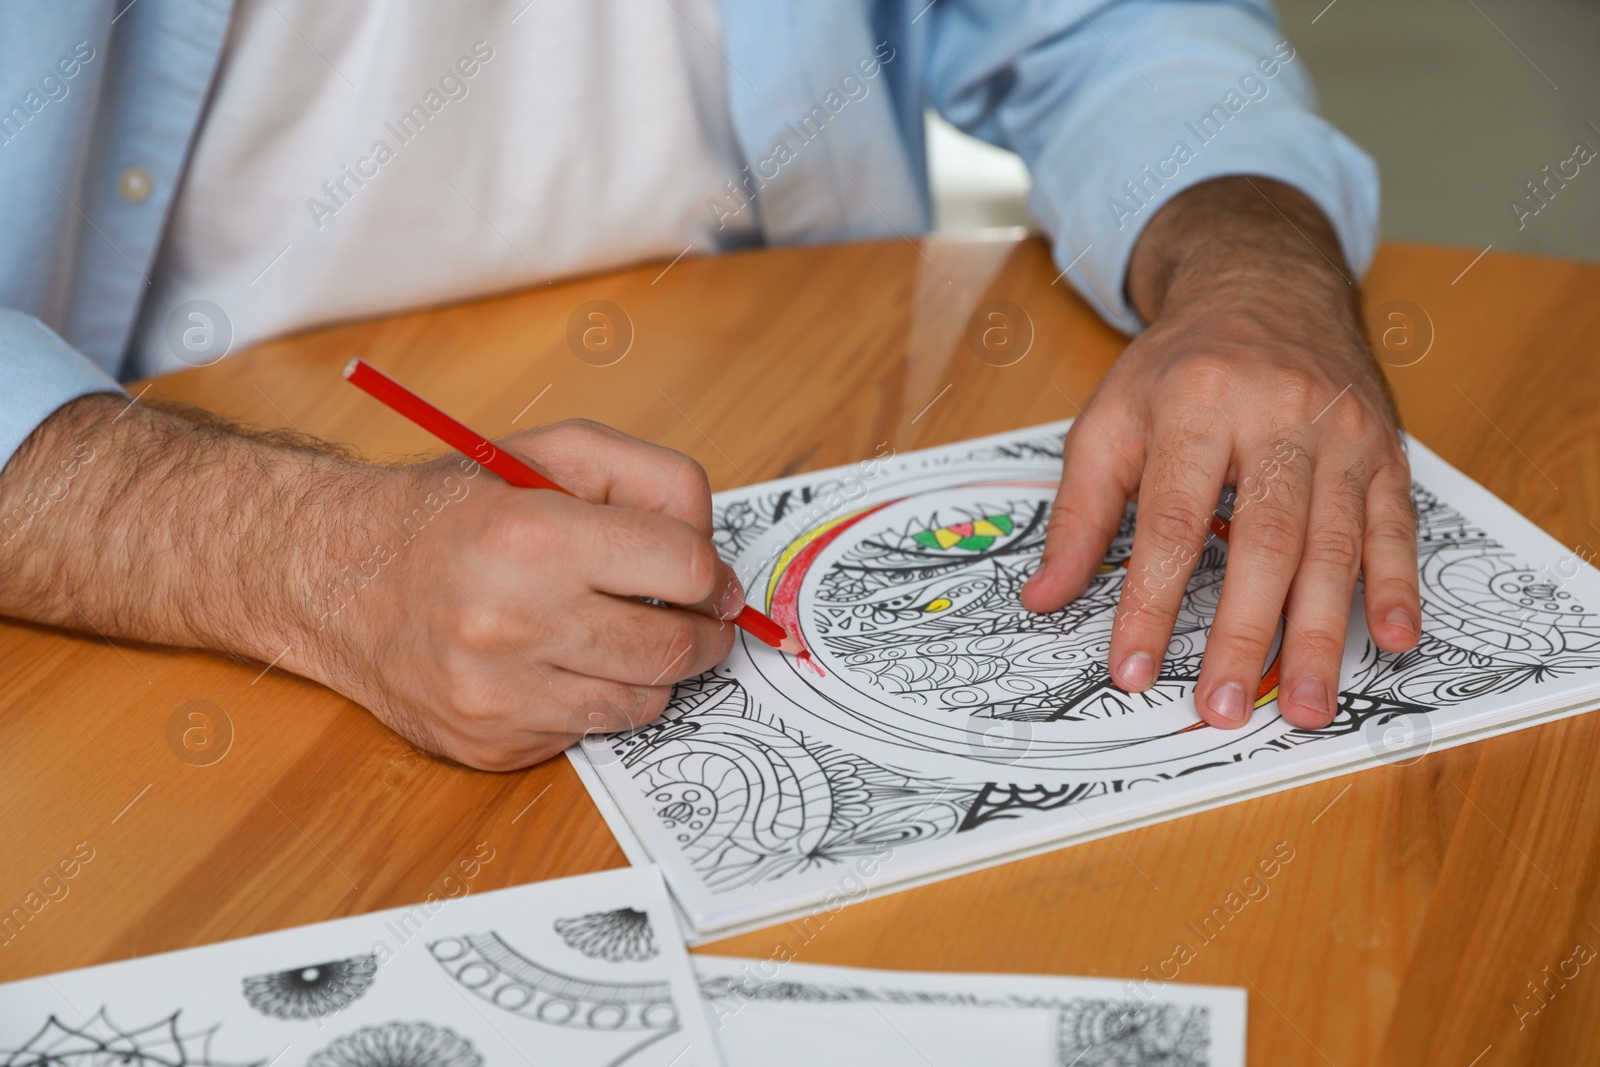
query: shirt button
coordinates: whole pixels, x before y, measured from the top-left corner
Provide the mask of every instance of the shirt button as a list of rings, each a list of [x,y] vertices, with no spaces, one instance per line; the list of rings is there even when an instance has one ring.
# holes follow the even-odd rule
[[[120,175],[118,181],[118,190],[125,199],[136,202],[146,199],[152,190],[153,182],[150,174],[141,167],[132,166],[125,169]]]

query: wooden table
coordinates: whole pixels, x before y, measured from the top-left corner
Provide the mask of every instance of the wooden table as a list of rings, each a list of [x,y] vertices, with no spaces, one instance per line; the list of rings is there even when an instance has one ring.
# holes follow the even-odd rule
[[[1373,770],[851,906],[811,933],[783,926],[712,945],[710,951],[765,957],[786,940],[803,961],[902,968],[1133,976],[1171,956],[1174,944],[1282,841],[1295,851],[1264,899],[1251,904],[1181,971],[1180,979],[1249,989],[1253,1064],[1481,1064],[1600,1062],[1600,960],[1542,1003],[1529,991],[1583,943],[1600,948],[1600,717],[1585,716]],[[885,440],[901,451],[1070,416],[1125,343],[1064,288],[1037,239],[900,241],[681,260],[490,300],[315,332],[155,382],[155,391],[250,421],[346,440],[374,455],[436,453],[434,442],[338,380],[338,367],[359,353],[491,433],[582,415],[693,454],[719,489],[864,458]],[[0,952],[0,978],[18,978],[420,901],[482,841],[495,853],[472,884],[480,890],[622,865],[623,857],[564,759],[511,775],[462,770],[421,757],[348,700],[262,665],[0,624],[0,790],[5,820],[0,909],[18,905],[60,859],[92,849],[63,899],[46,904]],[[1409,430],[1572,548],[1600,546],[1600,267],[1451,249],[1387,245],[1368,280],[1372,306],[1410,300],[1411,324],[1373,313]],[[1031,353],[1008,368],[978,361],[962,336],[972,308],[990,298],[1023,305],[1037,330]],[[636,333],[627,357],[606,368],[581,362],[567,346],[568,315],[594,298],[624,307]],[[182,761],[168,741],[169,722],[191,700],[214,703],[232,726],[231,748],[209,766]]]

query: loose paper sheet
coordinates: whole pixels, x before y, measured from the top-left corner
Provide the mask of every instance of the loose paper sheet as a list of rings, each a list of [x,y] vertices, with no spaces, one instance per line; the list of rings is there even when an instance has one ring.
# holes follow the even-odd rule
[[[474,1067],[525,1063],[639,1067],[717,1067],[721,1062],[661,879],[654,868],[634,867],[384,911],[204,947],[0,985],[0,1063],[54,1067]]]
[[[1041,976],[894,972],[694,955],[693,960],[728,1067],[943,1067],[1002,1064],[1008,1067],[1090,1067],[1244,1067],[1247,998],[1243,989]]]
[[[713,536],[755,603],[805,641],[815,665],[784,656],[742,633],[725,664],[681,685],[660,721],[629,735],[591,738],[570,754],[630,856],[658,862],[698,941],[1016,857],[1580,712],[1600,701],[1600,574],[1415,441],[1409,441],[1419,522],[1424,635],[1417,649],[1396,657],[1379,651],[1368,637],[1358,592],[1351,616],[1336,721],[1319,732],[1294,729],[1275,712],[1276,646],[1249,726],[1224,732],[1200,724],[1191,696],[1223,578],[1227,544],[1214,536],[1198,557],[1158,685],[1147,694],[1125,695],[1110,684],[1106,656],[1133,538],[1132,507],[1090,590],[1060,612],[1039,618],[1021,608],[1018,592],[1039,561],[1067,422],[775,481],[716,496]],[[1250,507],[1249,492],[1270,491],[1271,468],[1253,474],[1231,506]]]

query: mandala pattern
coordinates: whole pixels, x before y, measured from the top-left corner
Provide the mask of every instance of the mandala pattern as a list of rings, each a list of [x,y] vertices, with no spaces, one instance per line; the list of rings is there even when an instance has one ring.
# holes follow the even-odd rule
[[[306,1067],[482,1067],[483,1059],[468,1041],[447,1028],[420,1022],[393,1022],[383,1025],[365,1027],[338,1039],[308,1058]]]
[[[736,650],[733,664],[679,684],[667,712],[652,726],[608,741],[615,759],[601,769],[614,791],[633,791],[710,893],[724,893],[849,864],[855,858],[958,834],[986,834],[1005,821],[1042,818],[1087,801],[1278,757],[1398,719],[1422,719],[1473,699],[1600,668],[1600,615],[1577,599],[1560,576],[1530,566],[1430,489],[1414,485],[1424,623],[1418,646],[1394,656],[1366,641],[1328,728],[1296,730],[1275,715],[1259,715],[1242,731],[1216,731],[1159,712],[1192,693],[1226,565],[1227,545],[1214,537],[1196,559],[1158,685],[1147,694],[1125,694],[1112,685],[1105,665],[1134,532],[1135,510],[1130,507],[1100,571],[1084,594],[1057,614],[1037,616],[1020,609],[1018,590],[1037,566],[1061,453],[1061,434],[1036,434],[947,454],[910,458],[851,487],[833,473],[815,483],[721,501],[714,510],[714,540],[779,622],[804,639],[814,665]],[[1275,675],[1269,670],[1256,704],[1275,700]],[[989,750],[992,731],[1020,743]]]
[[[326,962],[280,972],[243,978],[244,995],[252,1007],[264,1014],[278,1019],[302,1019],[321,1018],[340,1011],[366,992],[376,975],[378,966],[374,956],[369,955]]]
[[[490,1004],[523,1017],[550,1025],[598,1031],[639,1030],[664,1031],[677,1029],[678,1017],[667,982],[606,982],[585,980],[550,969],[518,953],[497,934],[492,932],[432,942],[428,947],[434,958],[459,985]]]
[[[828,746],[812,744],[801,733],[757,713],[740,683],[713,673],[679,684],[670,709],[649,728],[615,739],[614,746],[624,765],[632,768],[658,818],[714,889],[730,889],[881,853],[884,849],[954,833],[978,789],[937,780],[913,778]]]
[[[125,1029],[117,1025],[103,1007],[80,1027],[69,1026],[52,1014],[36,1033],[20,1048],[0,1051],[0,1067],[228,1067],[210,1058],[210,1043],[220,1024],[195,1032],[185,1033],[179,1026],[180,1011],[141,1028]],[[258,1060],[238,1067],[260,1067],[268,1061]]]
[[[615,962],[642,962],[653,958],[659,953],[648,914],[630,907],[606,912],[593,913],[569,919],[557,919],[552,926],[566,944],[588,957]]]
[[[1205,1008],[1166,1004],[1144,1005],[1133,1002],[1082,1000],[1063,1006],[1059,1018],[1059,1064],[1081,1067],[1205,1067],[1209,1062],[1209,1011]]]

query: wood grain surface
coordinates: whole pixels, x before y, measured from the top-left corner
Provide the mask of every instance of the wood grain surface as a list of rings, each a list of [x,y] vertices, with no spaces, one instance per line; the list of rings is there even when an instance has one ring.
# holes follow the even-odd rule
[[[804,961],[868,966],[1133,977],[1173,969],[1176,944],[1192,947],[1176,980],[1247,987],[1253,1064],[1506,1065],[1600,1063],[1600,960],[1548,982],[1581,944],[1600,950],[1600,716],[1586,715],[853,905],[804,927],[785,925],[709,946],[717,952],[766,957],[782,944]],[[497,434],[573,416],[597,419],[695,456],[719,489],[864,458],[885,440],[901,451],[1073,416],[1125,343],[1065,287],[1036,238],[874,243],[684,259],[537,290],[304,334],[153,383],[155,395],[192,401],[251,424],[297,427],[390,460],[439,452],[435,442],[339,380],[342,363],[360,354],[484,431]],[[458,769],[417,754],[350,701],[264,665],[0,623],[0,794],[5,822],[0,911],[20,905],[59,861],[92,850],[59,900],[50,901],[0,946],[0,978],[13,979],[421,901],[482,841],[495,851],[471,885],[480,890],[622,865],[623,857],[565,760],[506,775]],[[1367,280],[1372,328],[1410,431],[1571,548],[1600,546],[1600,266],[1452,249],[1387,245]],[[1001,368],[977,359],[965,336],[975,308],[991,299],[1022,306],[1036,333],[1026,359]],[[633,324],[627,355],[608,367],[580,361],[568,344],[569,317],[589,300],[614,301]],[[1276,849],[1294,852],[1267,887],[1208,941],[1192,929]],[[195,700],[215,705],[214,763],[185,762],[172,738]]]

